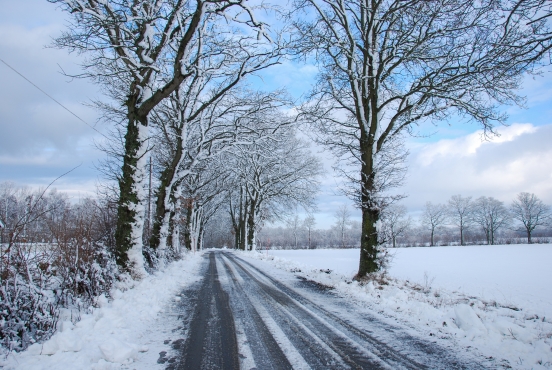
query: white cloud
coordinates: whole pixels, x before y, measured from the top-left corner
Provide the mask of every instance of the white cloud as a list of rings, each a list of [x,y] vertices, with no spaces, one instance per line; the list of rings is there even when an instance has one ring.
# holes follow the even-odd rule
[[[98,174],[93,166],[103,154],[95,149],[94,143],[100,136],[5,65],[0,62],[0,79],[2,86],[0,90],[0,181],[9,180],[32,186],[44,186],[66,171],[80,165],[78,169],[57,182],[56,186],[80,192],[94,191],[94,182]],[[39,0],[15,1],[0,0],[0,36],[0,58],[10,65],[69,109],[90,124],[94,124],[98,115],[93,109],[82,104],[99,96],[98,87],[85,80],[68,78],[60,73],[60,67],[70,73],[79,73],[81,57],[63,50],[45,47],[52,43],[52,37],[58,36],[64,28],[65,15],[52,4]]]
[[[420,209],[426,201],[445,202],[454,194],[462,194],[466,196],[492,196],[508,203],[521,191],[533,192],[550,204],[552,203],[552,131],[552,125],[548,125],[536,127],[530,124],[515,124],[499,130],[501,136],[489,141],[482,140],[480,131],[456,139],[439,141],[412,149],[409,161],[408,177],[403,190],[410,196],[403,202],[412,209]]]
[[[488,141],[484,140],[483,135],[483,131],[477,131],[471,134],[454,139],[444,139],[437,142],[426,145],[422,147],[416,159],[421,166],[430,166],[434,161],[444,157],[467,157],[475,155],[478,149],[487,144],[494,144],[512,141],[519,136],[525,133],[530,133],[535,132],[536,128],[530,124],[515,124],[498,130],[499,136],[494,137]]]

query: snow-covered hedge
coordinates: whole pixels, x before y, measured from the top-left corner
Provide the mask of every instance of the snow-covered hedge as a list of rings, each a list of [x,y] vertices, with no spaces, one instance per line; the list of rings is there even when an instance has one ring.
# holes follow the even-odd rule
[[[114,222],[114,209],[107,203],[92,199],[85,199],[76,204],[71,204],[66,195],[55,192],[35,192],[0,183],[0,204],[4,210],[3,217],[2,242],[0,246],[0,345],[4,351],[22,351],[33,343],[47,340],[54,332],[62,311],[68,314],[69,320],[76,321],[83,312],[96,303],[97,297],[109,294],[110,288],[117,276],[117,269],[112,253]]]

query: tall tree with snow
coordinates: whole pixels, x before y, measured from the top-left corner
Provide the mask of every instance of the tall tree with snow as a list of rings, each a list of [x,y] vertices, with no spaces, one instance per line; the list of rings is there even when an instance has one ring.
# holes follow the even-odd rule
[[[298,235],[301,230],[303,225],[299,216],[297,212],[296,211],[286,219],[286,225],[293,235],[294,241],[294,249],[298,248]]]
[[[312,249],[311,238],[312,232],[316,224],[316,220],[314,216],[313,215],[309,213],[305,219],[304,219],[303,224],[304,228],[307,230],[308,236],[308,244],[307,242],[308,249]]]
[[[124,155],[119,183],[118,220],[116,235],[117,244],[116,255],[118,264],[138,276],[144,275],[142,251],[142,242],[144,218],[144,189],[149,146],[149,114],[162,101],[169,96],[185,81],[196,78],[199,72],[198,62],[203,56],[202,41],[205,33],[211,31],[217,22],[231,22],[242,25],[233,31],[249,33],[253,28],[260,37],[264,34],[263,24],[254,19],[252,10],[241,0],[137,0],[132,2],[121,0],[86,1],[74,0],[47,0],[58,5],[72,16],[72,23],[65,33],[56,40],[56,45],[88,55],[82,77],[88,77],[101,84],[116,101],[126,108],[126,130],[124,140]]]
[[[534,194],[525,192],[523,192],[518,194],[517,199],[514,200],[510,208],[511,213],[513,218],[523,224],[523,228],[527,235],[528,244],[532,243],[531,236],[536,227],[543,226],[549,223],[551,219],[550,206],[547,205]]]
[[[184,178],[183,183],[183,190],[182,194],[186,204],[185,209],[186,214],[183,218],[185,225],[185,245],[188,250],[197,251],[203,248],[206,225],[217,212],[222,207],[226,204],[225,194],[224,190],[227,185],[226,179],[222,175],[218,168],[220,161],[212,160],[208,160],[203,162],[202,166],[192,173]],[[178,230],[177,219],[171,223],[171,229]]]
[[[301,56],[311,52],[319,66],[320,74],[309,100],[302,109],[303,115],[319,127],[324,136],[321,141],[352,157],[358,165],[358,188],[356,196],[363,218],[358,279],[378,270],[378,225],[385,202],[382,192],[378,162],[388,143],[403,132],[411,132],[414,125],[424,120],[444,120],[453,115],[466,116],[480,123],[486,131],[491,131],[495,123],[504,121],[505,116],[498,111],[498,104],[521,103],[523,99],[513,92],[520,86],[520,76],[540,66],[551,47],[550,28],[547,23],[548,5],[546,1],[472,0],[295,0],[296,49]],[[302,9],[313,16],[302,16]]]

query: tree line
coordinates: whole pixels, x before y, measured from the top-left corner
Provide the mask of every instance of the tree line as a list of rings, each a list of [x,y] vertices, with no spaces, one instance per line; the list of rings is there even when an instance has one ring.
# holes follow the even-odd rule
[[[102,143],[102,149],[109,155],[102,170],[114,183],[110,190],[117,205],[116,247],[115,252],[117,264],[137,278],[145,275],[145,263],[152,265],[155,260],[176,258],[183,248],[194,251],[202,248],[206,225],[219,209],[225,209],[231,216],[236,245],[242,249],[255,249],[258,226],[282,205],[312,207],[320,166],[316,158],[310,154],[307,145],[296,136],[298,121],[296,115],[284,113],[294,106],[285,91],[263,91],[252,89],[248,83],[249,76],[280,63],[289,51],[289,40],[283,36],[283,31],[256,18],[263,12],[274,12],[273,6],[263,4],[250,6],[244,1],[159,1],[143,0],[132,3],[121,1],[84,2],[73,0],[49,0],[60,6],[71,17],[71,27],[55,40],[55,46],[77,51],[86,57],[81,77],[89,78],[103,88],[109,100],[95,103],[104,120],[113,128],[112,140]]]
[[[458,195],[452,196],[446,204],[434,204],[428,201],[423,210],[418,229],[414,225],[404,206],[396,205],[389,207],[384,216],[382,224],[389,243],[395,248],[398,239],[404,241],[409,240],[410,244],[418,242],[421,235],[427,235],[429,246],[435,246],[437,236],[447,235],[448,243],[454,242],[460,245],[466,245],[466,237],[469,236],[471,244],[483,242],[490,245],[497,244],[498,237],[502,235],[502,241],[507,234],[510,240],[524,236],[527,243],[533,243],[532,237],[535,232],[545,235],[549,234],[552,227],[552,215],[550,207],[534,194],[521,191],[508,207],[496,198],[483,196],[475,199]]]
[[[464,245],[538,243],[549,243],[552,236],[552,209],[534,194],[521,191],[509,206],[493,197],[484,196],[477,198],[454,195],[444,204],[426,203],[421,215],[416,219],[409,213],[407,208],[400,204],[394,204],[388,207],[383,214],[380,226],[381,244],[390,247],[432,246],[439,245]],[[288,217],[281,226],[264,227],[259,234],[259,243],[261,249],[305,249],[328,248],[358,248],[361,231],[361,224],[352,218],[351,210],[347,205],[337,206],[333,214],[334,222],[331,227],[324,229],[317,228],[313,215],[307,215],[302,219],[295,213]],[[224,235],[225,228],[212,231],[207,243],[213,246],[234,246]]]

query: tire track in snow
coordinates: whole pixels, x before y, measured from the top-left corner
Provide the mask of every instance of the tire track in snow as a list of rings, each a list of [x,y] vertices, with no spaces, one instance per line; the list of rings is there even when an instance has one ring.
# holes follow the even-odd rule
[[[258,312],[253,306],[244,290],[243,285],[244,282],[236,277],[232,270],[225,261],[221,261],[229,278],[227,288],[234,313],[234,317],[241,325],[247,338],[247,344],[253,356],[256,367],[260,369],[291,369],[293,368],[289,361]]]
[[[247,278],[257,284],[266,296],[270,297],[277,303],[274,307],[283,307],[311,330],[317,336],[322,339],[353,368],[378,368],[383,367],[415,369],[480,369],[484,367],[478,363],[460,361],[449,351],[433,343],[413,337],[399,328],[377,321],[373,316],[366,321],[376,328],[376,332],[384,330],[387,337],[392,336],[395,342],[400,341],[399,348],[392,347],[382,340],[375,337],[375,333],[358,328],[347,321],[310,300],[257,268],[248,262],[230,253],[224,253],[227,258],[240,268]],[[373,358],[373,353],[388,366],[378,361],[368,364]]]
[[[250,299],[257,302],[256,307],[264,306],[285,334],[313,369],[379,369],[404,368],[417,369],[423,367],[407,367],[395,364],[391,366],[383,361],[376,355],[357,343],[350,340],[347,335],[337,330],[304,306],[294,300],[285,293],[270,286],[265,282],[261,281],[264,277],[254,276],[255,271],[251,271],[235,260],[233,255],[224,254],[238,270],[251,295]]]
[[[228,295],[222,288],[219,280],[214,253],[210,253],[208,269],[206,275],[198,293],[199,295],[189,330],[189,334],[183,347],[182,355],[178,363],[169,365],[170,369],[203,369],[207,370],[214,369],[238,369],[239,365],[236,335],[234,321],[228,300]]]

